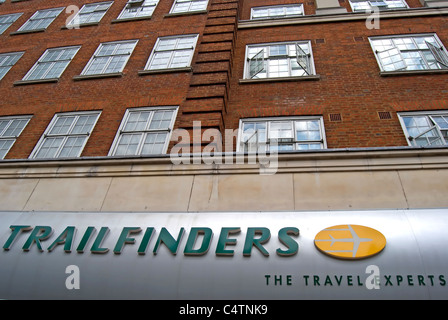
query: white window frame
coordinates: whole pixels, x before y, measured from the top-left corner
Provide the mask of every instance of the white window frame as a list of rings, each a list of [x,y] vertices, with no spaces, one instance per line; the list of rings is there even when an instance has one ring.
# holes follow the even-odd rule
[[[298,149],[297,145],[315,144],[319,143],[321,147],[320,149],[327,149],[326,137],[323,116],[295,116],[293,117],[274,117],[250,118],[240,119],[239,123],[239,127],[237,148],[237,152],[256,152],[253,150],[246,151],[244,146],[249,142],[247,141],[242,141],[244,124],[249,123],[266,123],[265,129],[266,133],[266,142],[261,144],[256,143],[257,145],[257,152],[260,151],[258,148],[266,146],[266,150],[262,150],[264,152],[269,151],[269,144],[274,143],[278,146],[285,145],[293,145],[293,149],[288,151],[293,151],[297,152],[311,150],[318,150],[316,149]],[[319,123],[320,140],[299,140],[297,136],[297,131],[295,127],[296,123],[302,121],[318,121]],[[291,131],[294,138],[277,139],[270,136],[271,131],[270,128],[273,123],[283,123],[286,122],[291,122]],[[256,135],[255,131],[252,136]],[[247,140],[251,140],[250,136]]]
[[[256,44],[247,45],[246,48],[245,58],[244,79],[271,79],[287,77],[302,77],[316,74],[312,49],[311,42],[310,40],[300,40],[298,41],[293,41],[272,43]],[[281,60],[287,60],[288,75],[280,76],[271,76],[272,71],[268,61],[275,60],[274,58],[284,58]],[[286,54],[280,55],[273,54],[271,48],[278,46],[282,46],[286,44]],[[295,61],[304,73],[301,75],[292,75],[293,70],[298,69],[297,67],[293,69],[293,64]],[[256,66],[261,66],[261,69],[251,74],[251,63],[255,60]],[[309,53],[306,53],[302,50],[305,56],[301,55],[297,49],[298,46],[300,48],[306,44]],[[255,55],[249,56],[249,48],[256,48],[261,49]],[[266,69],[266,77],[257,77],[258,74]],[[292,53],[291,46],[294,46],[295,54]],[[305,62],[306,67],[302,66]]]
[[[121,123],[113,142],[110,150],[108,156],[117,156],[121,157],[141,155],[142,150],[144,146],[144,142],[148,134],[153,133],[167,133],[167,136],[161,154],[166,154],[177,115],[178,110],[178,106],[160,106],[158,107],[151,107],[131,108],[127,109]],[[133,134],[131,133],[141,134],[137,149],[134,155],[116,155],[117,150],[120,144],[121,139],[123,134]],[[125,128],[128,122],[129,118],[132,113],[139,113],[141,112],[149,112],[151,113],[147,121],[144,129],[140,130],[124,131]],[[173,113],[170,124],[168,129],[151,129],[149,128],[153,119],[155,112],[160,111],[166,111],[173,111]],[[153,154],[143,154],[146,155],[155,155]]]
[[[175,0],[170,10],[170,14],[174,14],[183,13],[203,11],[207,10],[208,4],[208,0]],[[181,3],[188,3],[189,1],[189,5],[188,10],[184,11],[177,11],[176,9],[178,4]],[[199,9],[193,9],[194,7],[194,3],[198,3],[199,2],[205,2],[205,6],[203,8]]]
[[[75,56],[81,47],[82,46],[72,46],[68,47],[52,48],[46,50],[39,59],[27,73],[22,80],[26,81],[27,80],[35,80],[52,79],[56,79],[60,78],[63,73]],[[62,61],[66,62],[66,64],[59,74],[55,77],[48,78],[46,77],[57,63]],[[44,64],[48,65],[47,69],[43,76],[44,77],[30,79],[30,77],[33,73],[39,66]],[[76,50],[69,59],[58,60],[64,54],[66,49],[74,49]],[[60,51],[56,59],[47,61],[43,61],[52,51]]]
[[[423,34],[405,34],[389,36],[381,36],[369,37],[369,41],[380,69],[383,72],[399,72],[408,71],[417,72],[427,70],[443,70],[448,69],[448,54],[447,50],[441,41],[435,33],[427,33]],[[379,51],[375,48],[374,41],[377,40],[389,40],[393,41],[393,39],[408,39],[410,37],[414,45],[416,45],[417,49],[411,49],[401,50],[394,44],[392,48],[381,51]],[[402,55],[402,52],[415,52],[419,53],[419,57],[425,68],[421,69],[407,69],[408,67]],[[434,38],[436,45],[437,43],[438,48],[434,47],[430,42],[429,44],[437,50],[440,50],[439,55],[445,59],[444,63],[437,61],[437,57],[432,53],[431,48],[425,40],[428,49],[420,49],[416,43],[415,38],[430,38],[430,37]],[[393,61],[401,63],[402,67],[394,70],[389,70],[384,67],[387,65],[391,65],[386,63],[380,58],[380,54],[384,54],[388,51],[389,57],[395,57]],[[427,59],[423,52],[430,53],[436,61],[438,68],[431,68]]]
[[[434,145],[447,145],[448,143],[446,138],[442,133],[442,131],[446,131],[446,135],[448,136],[448,129],[442,129],[436,122],[433,117],[442,116],[448,118],[448,110],[442,111],[436,110],[438,111],[423,111],[405,112],[401,112],[398,114],[399,120],[406,138],[408,145],[416,147],[423,147],[414,142],[416,138],[423,137],[426,135],[431,134],[435,137],[435,141],[439,141],[442,143]],[[425,117],[432,125],[429,129],[424,131],[413,137],[409,134],[408,129],[405,124],[404,117]],[[424,146],[431,146],[430,143]]]
[[[13,63],[7,61],[10,60],[8,58],[2,61],[1,58],[0,61],[0,80],[4,79],[3,78],[22,56],[23,56],[24,52],[12,52],[8,53],[2,53],[0,54],[0,58],[5,56],[12,58]],[[1,72],[1,70],[6,70],[5,72]]]
[[[85,4],[77,13],[67,25],[67,27],[73,26],[93,24],[99,23],[110,8],[113,3],[113,1],[107,1],[103,2],[100,2]],[[100,12],[103,11],[103,13],[99,19],[94,21],[80,22],[80,16],[85,15],[91,14],[94,12]],[[99,10],[98,7],[107,4],[109,4],[108,5],[107,9],[103,10]],[[94,7],[92,6],[96,6],[96,9],[95,9],[91,12],[84,13],[87,11],[89,7]]]
[[[1,151],[0,150],[0,155],[1,155],[0,159],[4,159],[14,144],[16,140],[20,135],[28,124],[32,116],[7,116],[5,117],[0,117],[0,121],[9,121],[5,127],[1,130],[0,131],[0,147],[3,148],[5,142],[7,141],[11,141],[11,143],[7,149],[4,153],[3,156]],[[14,123],[16,121],[25,121],[22,128],[18,130],[20,131],[13,135],[5,135]],[[18,128],[16,127],[14,130]]]
[[[16,20],[24,14],[22,13],[14,13],[12,14],[8,14],[0,15],[0,34],[1,34],[9,28]],[[10,20],[7,18],[11,18],[11,21],[7,22],[1,22],[1,20],[2,18],[6,20]]]
[[[81,74],[81,75],[87,75],[85,76],[94,75],[108,74],[112,73],[113,74],[118,72],[122,72],[126,65],[136,46],[139,40],[125,40],[123,41],[117,41],[102,43],[100,44],[93,55],[89,61],[86,65]],[[97,56],[101,50],[105,45],[110,45],[123,44],[125,43],[134,43],[131,51],[124,54],[115,54],[120,46],[117,46],[112,53],[113,54]],[[109,66],[115,56],[125,56],[127,57],[118,71],[116,71],[105,73],[106,70]],[[94,63],[97,58],[102,58],[104,57],[108,57],[108,60],[101,71],[102,72],[96,73],[87,73]]]
[[[179,67],[171,67],[170,65],[172,64],[175,52],[184,51],[190,50],[190,55],[188,63],[184,67],[190,67],[196,48],[199,34],[189,34],[187,35],[180,35],[161,37],[158,38],[145,67],[145,70],[156,70],[175,69]],[[186,38],[195,37],[194,43],[193,47],[189,48],[185,48],[177,49],[177,48],[170,50],[166,50],[166,52],[171,52],[170,56],[168,60],[168,67],[164,68],[152,68],[152,64],[156,53],[162,52],[164,51],[159,50],[158,47],[161,40],[170,39],[175,39],[179,40],[183,38]]]
[[[121,12],[117,19],[119,20],[124,19],[131,19],[143,17],[151,17],[153,13],[159,2],[159,0],[129,0]],[[143,10],[143,8],[148,8],[151,6],[152,10],[150,14],[140,14]],[[134,9],[134,14],[131,18],[131,16],[125,16],[127,11]]]
[[[272,19],[279,19],[293,17],[303,16],[305,15],[304,11],[303,4],[298,4],[280,5],[268,6],[252,7],[251,10],[251,20]],[[289,7],[296,7],[300,8],[300,14],[287,14],[287,8],[291,8]],[[268,15],[266,16],[258,17],[254,17],[254,13],[258,10],[268,10]],[[278,8],[283,8],[284,15],[272,15],[271,17],[270,10],[271,9],[280,9]]]
[[[52,22],[57,18],[62,11],[63,11],[64,7],[60,8],[52,8],[39,10],[34,13],[18,30],[18,32],[27,31],[40,30],[44,30],[49,27]],[[38,21],[36,20],[49,20],[49,21],[45,27],[41,27],[37,28],[33,27],[32,29],[26,27],[29,25],[34,21]],[[51,21],[50,22],[50,18],[44,18],[36,19],[35,17],[41,13],[46,11],[52,11],[56,12],[54,18],[53,16]]]
[[[82,153],[86,144],[87,144],[89,138],[94,129],[97,122],[101,114],[101,111],[85,111],[83,112],[71,112],[61,113],[55,114],[50,123],[47,127],[44,133],[36,145],[29,158],[37,158],[38,155],[47,138],[61,138],[63,139],[57,150],[55,154],[52,158],[63,158],[60,155],[66,144],[69,138],[74,137],[85,137],[82,145],[79,151],[75,157],[79,157]],[[90,131],[86,133],[80,133],[76,134],[72,133],[72,131],[79,118],[79,117],[88,115],[86,116],[92,116],[97,115]],[[69,132],[66,134],[52,134],[50,133],[57,122],[61,117],[75,117],[75,119],[69,128]],[[46,159],[40,157],[37,159]]]
[[[354,0],[350,0],[349,2],[353,12],[364,12],[367,10],[372,10],[372,8],[377,8],[380,10],[398,10],[409,9],[409,7],[406,1],[404,0],[391,0],[371,1],[367,1],[363,0],[359,1]],[[402,6],[396,7],[398,6],[394,6],[395,1],[396,2],[401,2]],[[361,4],[363,5],[357,6],[359,5],[355,5],[355,3]]]

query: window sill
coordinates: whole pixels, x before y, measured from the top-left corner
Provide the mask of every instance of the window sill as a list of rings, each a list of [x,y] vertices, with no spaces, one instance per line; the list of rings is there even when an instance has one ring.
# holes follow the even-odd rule
[[[209,13],[208,12],[207,10],[201,10],[197,11],[187,12],[169,13],[163,16],[166,18],[182,16],[196,15]]]
[[[310,75],[308,76],[304,76],[284,77],[271,78],[253,79],[241,79],[239,80],[239,84],[250,84],[259,83],[272,82],[293,81],[313,81],[320,80],[320,75]]]
[[[78,81],[82,80],[95,79],[107,78],[116,77],[122,77],[124,73],[120,72],[116,72],[114,73],[101,74],[85,75],[78,75],[73,77],[73,80]]]
[[[187,72],[191,72],[192,71],[192,67],[190,66],[191,67],[175,68],[158,69],[150,70],[140,70],[138,71],[138,75],[142,76],[145,75],[155,74],[168,73]]]
[[[39,28],[41,29],[26,30],[11,32],[10,35],[16,35],[23,34],[34,33],[45,32],[46,30],[46,28]]]
[[[448,73],[448,69],[429,69],[427,70],[420,70],[400,71],[384,71],[380,72],[380,76],[384,77],[393,76],[417,75],[434,74],[444,74]]]
[[[153,17],[151,16],[143,16],[139,17],[125,18],[119,19],[115,19],[110,22],[112,23],[118,23],[131,21],[148,20],[149,20]]]
[[[90,22],[88,23],[79,24],[77,25],[75,24],[67,26],[67,25],[62,26],[61,29],[78,29],[82,27],[95,26],[99,25],[99,22]]]
[[[34,84],[49,83],[55,83],[59,82],[59,78],[48,78],[50,79],[45,79],[27,80],[22,80],[16,81],[12,84],[15,86],[28,85]]]

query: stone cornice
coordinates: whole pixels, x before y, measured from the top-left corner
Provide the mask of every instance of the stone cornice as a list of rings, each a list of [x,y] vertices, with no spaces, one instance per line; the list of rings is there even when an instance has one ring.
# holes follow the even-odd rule
[[[161,157],[134,157],[128,158],[106,157],[57,160],[4,160],[0,162],[0,179],[57,178],[94,177],[147,176],[205,175],[224,174],[260,174],[261,162],[275,163],[275,155],[269,155],[261,161],[249,155],[226,153],[216,165],[209,159],[192,154],[182,159],[189,164],[173,164],[169,156]],[[448,169],[448,148],[422,148],[398,147],[396,148],[347,149],[329,149],[316,152],[286,153],[278,154],[278,165],[276,173],[348,172],[363,171],[417,170],[432,169]]]

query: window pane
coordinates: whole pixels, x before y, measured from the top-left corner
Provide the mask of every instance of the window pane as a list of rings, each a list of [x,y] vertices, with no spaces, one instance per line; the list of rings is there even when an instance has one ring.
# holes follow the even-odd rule
[[[88,75],[91,74],[101,74],[103,70],[104,70],[109,58],[107,57],[98,57],[93,60],[92,63],[88,69],[84,74]]]
[[[135,155],[137,154],[137,150],[142,134],[122,134],[116,151],[115,154],[118,155]]]
[[[146,137],[145,141],[143,145],[142,154],[161,154],[163,151],[163,149],[167,135],[167,133],[148,133]]]
[[[4,159],[4,158],[11,147],[15,140],[13,139],[10,139],[6,140],[0,140],[0,159]]]
[[[273,139],[280,138],[291,138],[293,137],[292,128],[292,124],[289,120],[288,122],[272,122],[270,126],[270,139],[275,138]]]
[[[156,53],[155,53],[151,64],[150,69],[161,69],[168,68],[169,60],[170,62],[171,52],[158,52]]]
[[[54,135],[59,134],[68,134],[71,126],[76,117],[72,116],[65,116],[63,117],[58,117],[53,127],[49,133],[50,134]]]
[[[172,116],[174,112],[172,111],[159,111],[155,112],[152,120],[150,125],[150,129],[156,129],[158,130],[169,129],[171,121]]]
[[[122,70],[125,63],[127,59],[127,56],[116,56],[110,58],[109,63],[105,70],[104,69],[104,73],[108,73],[119,72]]]
[[[448,129],[448,117],[446,116],[432,116],[432,120],[433,118],[434,120],[441,130],[442,129]]]
[[[174,53],[172,61],[170,65],[171,68],[177,68],[184,67],[188,66],[190,61],[190,57],[191,51],[176,51]]]
[[[15,137],[19,135],[24,128],[27,123],[28,123],[28,119],[16,119],[11,121],[7,121],[5,122],[10,122],[10,124],[6,130],[5,130],[1,136],[11,137]],[[1,124],[0,126],[0,132],[4,131],[1,128]]]
[[[129,116],[128,120],[124,129],[126,131],[138,131],[145,130],[150,114],[150,112],[131,112]]]
[[[82,147],[86,138],[84,137],[69,137],[63,147],[58,157],[76,157],[80,155]]]
[[[83,115],[79,117],[77,121],[71,132],[71,134],[87,134],[92,131],[94,125],[97,118],[97,115]]]
[[[50,138],[52,137],[47,137],[44,141],[39,151],[35,157],[38,158],[54,158],[56,155],[56,153],[61,145],[64,138],[62,137]]]

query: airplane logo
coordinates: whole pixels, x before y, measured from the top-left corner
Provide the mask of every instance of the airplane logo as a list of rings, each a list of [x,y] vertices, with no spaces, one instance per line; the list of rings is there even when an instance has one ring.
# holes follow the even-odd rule
[[[386,244],[386,239],[383,234],[373,228],[357,225],[337,225],[324,229],[317,234],[314,240],[314,244],[319,250],[325,254],[333,257],[352,260],[366,258],[374,255],[383,250]]]

